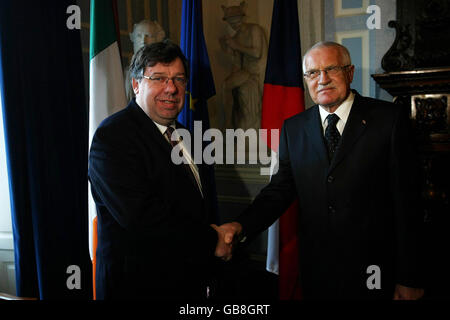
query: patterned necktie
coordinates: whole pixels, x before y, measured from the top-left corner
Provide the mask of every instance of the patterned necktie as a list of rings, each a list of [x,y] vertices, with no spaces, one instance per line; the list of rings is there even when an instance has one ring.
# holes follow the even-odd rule
[[[170,143],[173,146],[171,147],[175,147],[179,142],[178,140],[174,141],[171,140],[171,137],[175,129],[173,127],[169,126],[166,130],[165,133],[168,138]]]
[[[194,184],[198,186],[199,189],[203,197],[203,194],[200,186],[195,177],[189,164],[184,164],[183,166],[188,174],[189,177]],[[166,128],[165,134],[168,138],[171,145],[174,147],[180,142],[180,140],[172,141],[171,138],[173,133],[175,129],[172,127],[170,126]],[[180,156],[183,156],[183,152],[181,148],[180,151]]]
[[[339,121],[339,117],[335,114],[331,114],[327,116],[328,124],[325,131],[325,138],[327,146],[328,154],[330,163],[333,158],[335,152],[339,143],[341,136],[339,132],[336,127],[336,123]]]

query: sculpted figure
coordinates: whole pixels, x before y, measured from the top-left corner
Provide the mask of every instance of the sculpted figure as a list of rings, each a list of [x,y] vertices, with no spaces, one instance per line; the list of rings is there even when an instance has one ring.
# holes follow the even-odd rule
[[[161,26],[155,21],[143,20],[138,23],[134,24],[133,31],[129,34],[131,42],[133,43],[133,50],[135,54],[139,49],[145,45],[164,40],[166,36],[165,32]],[[129,67],[125,67],[125,84],[127,99],[130,100],[134,95],[131,83],[131,79],[129,75]]]
[[[226,118],[225,123],[225,128],[240,128],[244,129],[260,127],[262,94],[267,54],[267,42],[264,31],[261,26],[251,23],[245,23],[243,20],[245,16],[244,9],[245,3],[244,1],[238,6],[222,7],[224,14],[223,20],[227,22],[234,31],[234,36],[227,35],[219,39],[223,50],[232,57],[232,65],[231,72],[224,81],[222,89],[224,110]]]

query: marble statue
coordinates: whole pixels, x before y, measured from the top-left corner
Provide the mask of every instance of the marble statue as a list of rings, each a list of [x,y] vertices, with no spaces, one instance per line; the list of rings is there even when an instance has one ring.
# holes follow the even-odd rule
[[[243,22],[245,15],[244,11],[245,3],[244,1],[238,6],[222,6],[224,14],[223,20],[227,22],[232,29],[234,33],[233,35],[226,35],[220,39],[221,48],[232,58],[232,65],[231,72],[226,78],[222,87],[224,111],[225,111],[225,128],[241,128],[245,130],[249,128],[260,128],[262,98],[262,94],[267,56],[267,42],[264,30],[257,24]]]
[[[129,34],[131,42],[133,43],[133,50],[135,54],[140,48],[146,44],[150,44],[156,42],[164,40],[166,36],[164,29],[155,21],[143,20],[138,23],[134,24],[133,31]],[[126,94],[129,101],[134,95],[129,74],[129,67],[125,67],[125,82]]]

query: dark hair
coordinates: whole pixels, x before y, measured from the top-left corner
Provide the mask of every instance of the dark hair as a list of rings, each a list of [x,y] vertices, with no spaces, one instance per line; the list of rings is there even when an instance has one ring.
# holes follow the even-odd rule
[[[152,67],[159,63],[168,63],[173,62],[176,58],[180,58],[183,64],[185,70],[186,76],[189,80],[189,72],[187,59],[185,57],[179,46],[167,39],[160,42],[145,45],[136,52],[133,56],[130,65],[130,79],[134,78],[137,80],[141,80],[144,73],[146,67]]]

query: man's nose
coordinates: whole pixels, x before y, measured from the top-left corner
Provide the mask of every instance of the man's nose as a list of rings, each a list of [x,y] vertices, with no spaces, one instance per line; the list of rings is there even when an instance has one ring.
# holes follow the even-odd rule
[[[178,92],[176,91],[178,90],[177,86],[176,86],[173,78],[168,78],[166,83],[165,86],[165,92],[172,93]]]
[[[319,79],[319,84],[325,84],[330,82],[331,81],[329,76],[327,72],[324,70],[320,70]]]

